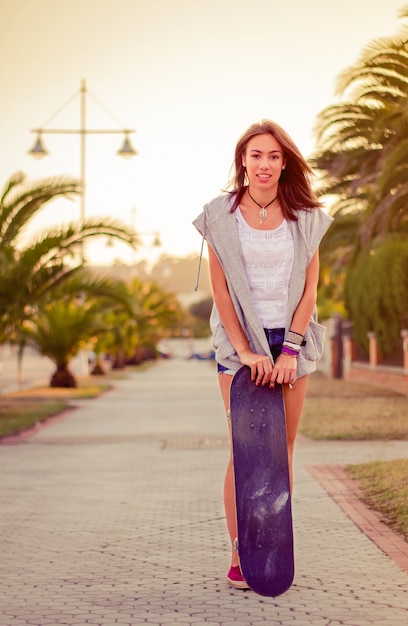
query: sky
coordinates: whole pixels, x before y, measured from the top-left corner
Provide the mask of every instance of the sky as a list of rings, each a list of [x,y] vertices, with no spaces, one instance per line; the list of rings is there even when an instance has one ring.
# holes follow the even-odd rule
[[[118,259],[126,263],[161,254],[184,256],[199,252],[201,240],[191,223],[206,202],[218,195],[228,182],[236,141],[249,125],[263,118],[273,119],[290,134],[306,157],[313,152],[315,117],[335,100],[336,77],[358,59],[363,49],[374,39],[395,35],[403,23],[397,15],[405,0],[256,0],[10,0],[0,0],[0,80],[1,88],[0,143],[1,188],[15,171],[23,171],[29,182],[60,175],[80,178],[80,134],[46,134],[42,137],[50,155],[38,161],[27,154],[35,139],[32,129],[76,130],[80,129],[80,83],[85,79],[87,88],[86,129],[91,130],[116,130],[119,134],[89,134],[86,140],[86,217],[113,217],[139,231],[142,245],[136,254],[123,244],[107,245],[106,238],[86,245],[86,257],[92,264],[109,264]],[[31,223],[26,240],[45,229],[80,219],[79,200],[51,202]],[[130,138],[139,155],[126,161],[117,156],[124,127],[137,131]],[[159,232],[162,248],[152,248],[153,232]]]

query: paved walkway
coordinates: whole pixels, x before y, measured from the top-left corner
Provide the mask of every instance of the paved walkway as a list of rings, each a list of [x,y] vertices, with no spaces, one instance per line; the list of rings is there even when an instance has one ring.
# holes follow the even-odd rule
[[[266,598],[229,588],[224,579],[229,565],[226,533],[222,505],[222,479],[227,456],[226,426],[212,363],[177,359],[161,362],[145,372],[135,373],[115,383],[115,389],[94,400],[81,401],[79,408],[46,426],[20,444],[0,446],[0,626],[170,625],[215,626],[285,625],[306,626],[406,626],[408,614],[408,574],[382,552],[344,513],[308,468],[314,467],[408,456],[408,443],[315,443],[299,438],[296,456],[294,508],[296,571],[294,586],[279,598]]]

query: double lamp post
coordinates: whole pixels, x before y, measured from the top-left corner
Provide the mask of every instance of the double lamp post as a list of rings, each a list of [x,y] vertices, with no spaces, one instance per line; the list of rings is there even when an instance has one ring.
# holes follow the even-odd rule
[[[130,140],[130,135],[136,132],[135,130],[126,128],[119,129],[91,129],[87,128],[86,106],[87,102],[87,89],[85,80],[81,80],[79,93],[80,101],[80,127],[76,129],[47,128],[45,123],[41,128],[32,129],[31,132],[36,134],[36,139],[33,146],[29,151],[30,155],[36,158],[41,158],[49,154],[43,143],[43,135],[46,134],[66,135],[73,134],[80,136],[80,181],[81,185],[80,202],[80,223],[84,225],[86,212],[86,141],[88,135],[115,134],[119,134],[123,135],[123,141],[121,146],[117,152],[119,156],[127,158],[135,156],[137,152],[133,147]],[[68,105],[72,100],[78,96],[78,92],[50,118],[49,122]],[[81,260],[84,261],[84,253],[83,246],[81,246]]]

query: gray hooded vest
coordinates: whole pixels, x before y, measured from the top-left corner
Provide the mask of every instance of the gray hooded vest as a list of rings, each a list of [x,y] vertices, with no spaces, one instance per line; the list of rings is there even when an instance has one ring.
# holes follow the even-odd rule
[[[254,352],[268,355],[273,360],[265,334],[256,311],[246,276],[245,266],[238,234],[235,214],[230,212],[230,194],[223,194],[204,206],[204,211],[193,221],[194,225],[214,251],[223,269],[232,301],[239,321],[246,335],[250,347]],[[298,221],[289,220],[288,224],[293,238],[294,248],[294,260],[290,283],[287,315],[285,330],[289,330],[294,313],[302,297],[305,285],[307,267],[331,223],[333,218],[318,208],[308,211],[304,210],[297,212]],[[316,370],[316,361],[322,356],[325,328],[317,322],[317,313],[315,309],[305,334],[306,345],[302,349],[297,361],[297,378]],[[217,362],[234,371],[238,370],[241,365],[239,358],[221,322],[215,304],[211,314],[210,323]]]

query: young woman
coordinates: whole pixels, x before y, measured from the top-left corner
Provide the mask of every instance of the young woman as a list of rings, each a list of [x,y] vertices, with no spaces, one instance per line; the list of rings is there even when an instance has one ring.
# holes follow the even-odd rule
[[[283,385],[287,425],[288,453],[291,483],[294,445],[303,406],[308,376],[314,370],[323,350],[324,328],[316,322],[316,300],[319,271],[318,246],[332,219],[321,208],[310,184],[311,170],[295,144],[283,129],[269,119],[251,126],[238,141],[235,151],[235,173],[230,185],[231,191],[223,194],[206,205],[194,224],[207,241],[214,305],[210,321],[217,364],[219,382],[227,417],[232,376],[242,365],[250,366],[253,384],[273,386],[277,383]],[[227,526],[231,542],[231,567],[227,576],[228,583],[237,588],[248,588],[239,567],[239,557],[233,547],[237,534],[233,463],[231,452],[225,478],[224,499]]]

